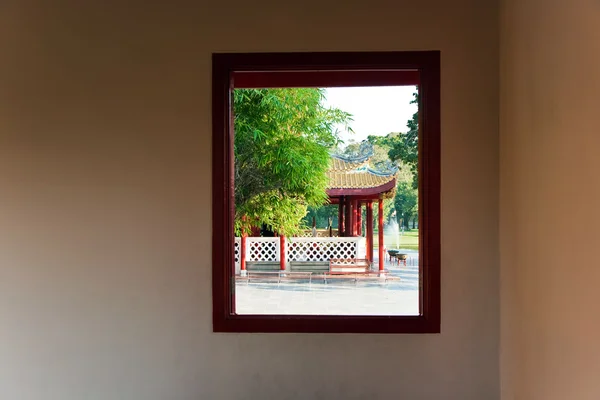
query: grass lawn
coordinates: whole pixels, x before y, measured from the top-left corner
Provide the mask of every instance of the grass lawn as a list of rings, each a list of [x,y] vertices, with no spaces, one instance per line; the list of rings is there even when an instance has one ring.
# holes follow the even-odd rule
[[[418,250],[419,240],[418,235],[419,233],[417,229],[406,231],[398,237],[388,234],[384,234],[384,242],[387,249],[396,248],[409,249],[414,250]],[[378,236],[376,232],[374,234],[374,248],[378,248]],[[399,245],[397,244],[399,239]]]

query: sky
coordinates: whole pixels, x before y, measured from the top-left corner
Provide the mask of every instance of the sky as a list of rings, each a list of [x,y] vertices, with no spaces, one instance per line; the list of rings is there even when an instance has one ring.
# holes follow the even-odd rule
[[[385,87],[359,87],[325,88],[325,95],[326,99],[323,104],[330,107],[338,108],[353,115],[354,120],[350,125],[355,133],[342,132],[341,136],[346,143],[350,141],[360,142],[370,135],[384,136],[391,132],[407,132],[407,122],[417,110],[417,104],[409,104],[413,99],[413,94],[416,90],[416,86],[387,86]],[[342,131],[343,127],[338,127]]]

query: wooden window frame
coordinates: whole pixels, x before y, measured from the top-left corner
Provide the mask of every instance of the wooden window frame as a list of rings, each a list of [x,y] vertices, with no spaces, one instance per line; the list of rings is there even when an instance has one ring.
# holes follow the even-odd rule
[[[439,333],[441,320],[440,193],[440,51],[408,51],[404,52],[334,52],[312,53],[217,53],[212,56],[212,193],[212,232],[213,332],[286,332],[309,333]],[[420,316],[351,316],[329,315],[234,315],[234,233],[233,229],[234,207],[232,99],[231,95],[233,87],[330,87],[412,85],[419,84],[419,196]]]

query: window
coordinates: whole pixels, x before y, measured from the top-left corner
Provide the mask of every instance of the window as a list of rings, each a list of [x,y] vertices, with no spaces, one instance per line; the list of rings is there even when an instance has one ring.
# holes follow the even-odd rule
[[[218,332],[415,333],[437,333],[440,328],[440,53],[433,51],[419,52],[213,54],[213,331]],[[353,154],[346,145],[343,154],[335,151],[339,136],[330,137],[326,131],[345,121],[343,110],[319,106],[314,113],[306,104],[298,102],[282,108],[298,115],[341,112],[325,123],[303,120],[300,129],[302,138],[314,133],[314,143],[321,143],[330,154],[326,200],[324,207],[310,208],[305,216],[297,213],[304,206],[314,204],[323,190],[310,194],[298,194],[296,185],[277,185],[253,191],[256,186],[268,186],[263,167],[272,164],[263,144],[257,144],[265,130],[291,130],[290,141],[299,137],[289,120],[282,125],[264,125],[280,112],[267,108],[273,104],[281,105],[284,98],[294,102],[309,97],[314,105],[314,96],[339,88],[403,87],[407,85],[418,87],[418,123],[414,123],[417,152],[414,156],[414,172],[418,211],[411,223],[419,227],[414,239],[419,241],[413,264],[407,255],[380,246],[385,240],[384,216],[405,226],[408,218],[397,204],[391,214],[384,209],[385,199],[398,193],[397,170],[375,168],[367,163],[373,153],[369,139],[353,148]],[[395,278],[402,281],[391,269],[412,268],[416,272],[415,311],[406,314],[390,312],[363,312],[358,308],[347,311],[327,313],[327,302],[336,287],[354,301],[368,291],[386,290],[388,294],[393,292]],[[281,295],[288,299],[309,297],[324,302],[322,310],[279,307],[269,308],[263,300]],[[245,155],[262,154],[260,161],[243,162],[239,142],[243,129],[253,147]],[[278,171],[297,161],[312,171],[312,165],[291,148],[276,144],[281,153],[299,155],[273,170]],[[339,174],[356,174],[376,183],[363,186],[330,183],[336,179],[346,182],[347,178]],[[264,210],[270,200],[290,207],[273,215]],[[260,113],[261,126],[253,125],[243,118]],[[267,199],[249,201],[249,192],[270,195]],[[252,163],[254,181],[240,177],[240,171],[247,172]],[[295,182],[293,171],[278,178],[284,183]],[[247,307],[249,299],[264,296],[255,307]],[[288,225],[288,215],[297,222],[302,216],[304,223]],[[317,226],[317,217],[321,218],[323,226]],[[314,174],[324,174],[316,167]]]

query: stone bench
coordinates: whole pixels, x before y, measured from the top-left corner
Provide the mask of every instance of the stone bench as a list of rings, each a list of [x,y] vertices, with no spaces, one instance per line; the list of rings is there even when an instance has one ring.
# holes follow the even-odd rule
[[[280,261],[246,261],[246,271],[280,271]]]
[[[365,273],[369,272],[371,267],[369,261],[364,259],[349,258],[351,259],[331,259],[329,263],[329,274],[344,274],[351,273],[355,274],[360,273]]]
[[[278,284],[284,281],[291,281],[299,279],[303,279],[308,280],[309,286],[312,282],[312,272],[308,271],[297,272],[283,271],[248,271],[245,280],[248,285],[252,279],[262,282],[276,281]]]
[[[317,272],[321,272],[323,273],[329,271],[329,261],[290,261],[289,264],[291,272],[297,271],[302,272],[306,271]]]

